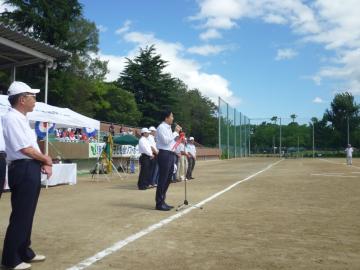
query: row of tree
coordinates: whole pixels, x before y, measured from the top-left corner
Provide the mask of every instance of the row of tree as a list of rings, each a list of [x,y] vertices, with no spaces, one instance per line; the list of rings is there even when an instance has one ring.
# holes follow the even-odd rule
[[[316,149],[328,150],[343,149],[347,144],[348,140],[353,145],[360,146],[360,106],[355,101],[354,97],[350,92],[336,94],[329,109],[327,109],[321,119],[314,117],[308,123],[300,124],[295,121],[297,116],[294,113],[291,117],[293,121],[287,125],[281,125],[282,133],[282,146],[286,148],[293,148],[297,149],[298,146],[303,149],[312,149],[314,139]],[[274,147],[279,148],[280,140],[280,125],[278,117],[275,116],[270,119],[270,122],[264,122],[259,125],[251,125],[252,134],[251,136],[252,144],[252,152],[272,152]]]
[[[6,3],[11,5],[16,9],[10,12],[6,11],[0,14],[0,21],[10,25],[14,25],[26,33],[72,53],[71,57],[58,62],[57,70],[50,70],[49,77],[49,104],[63,107],[67,107],[93,118],[103,121],[118,123],[133,126],[147,126],[159,124],[161,111],[167,106],[173,110],[177,122],[181,124],[186,131],[197,139],[202,144],[212,146],[217,145],[217,134],[216,105],[210,100],[202,95],[198,89],[189,89],[187,85],[179,79],[164,71],[168,63],[157,54],[154,46],[139,49],[139,54],[133,59],[127,59],[126,66],[115,82],[106,82],[105,77],[108,72],[107,63],[94,56],[99,50],[99,34],[95,24],[84,17],[82,5],[76,0],[60,0],[52,1],[34,0],[30,1],[14,0],[7,0]],[[43,88],[44,82],[44,67],[40,65],[33,65],[17,69],[17,80],[22,80],[34,87]],[[10,71],[0,71],[0,80],[8,85],[10,81]],[[44,96],[39,96],[40,101]]]

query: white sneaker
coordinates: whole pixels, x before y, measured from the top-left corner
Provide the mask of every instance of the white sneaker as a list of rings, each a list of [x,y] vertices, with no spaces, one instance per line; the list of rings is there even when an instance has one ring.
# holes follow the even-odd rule
[[[15,267],[10,269],[18,270],[22,270],[31,269],[31,264],[30,264],[23,262],[19,264]]]
[[[42,255],[37,255],[30,261],[33,262],[41,262],[46,260],[46,256]]]

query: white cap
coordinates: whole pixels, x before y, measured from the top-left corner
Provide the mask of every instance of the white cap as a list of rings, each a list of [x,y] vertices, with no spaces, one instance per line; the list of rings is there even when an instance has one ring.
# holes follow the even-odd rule
[[[190,137],[189,139],[190,141],[194,141],[194,137]]]
[[[16,95],[22,93],[31,93],[36,94],[40,92],[40,89],[33,89],[29,86],[26,84],[22,82],[18,81],[14,81],[10,86],[8,90],[8,94],[9,96]]]
[[[149,129],[149,131],[156,131],[156,128],[153,126],[152,125]]]
[[[141,131],[141,133],[150,133],[149,129],[147,128],[142,128]]]

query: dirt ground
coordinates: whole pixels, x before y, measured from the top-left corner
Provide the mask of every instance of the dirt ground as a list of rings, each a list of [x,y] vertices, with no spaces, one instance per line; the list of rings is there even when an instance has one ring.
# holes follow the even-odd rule
[[[284,160],[272,168],[237,186],[206,204],[203,210],[195,209],[189,213],[131,243],[118,251],[93,264],[89,269],[283,269],[360,269],[360,160],[354,160],[354,167],[344,165],[344,159],[319,160],[305,159]],[[47,255],[47,262],[34,264],[32,269],[66,269],[104,249],[176,213],[155,211],[155,190],[140,191],[136,190],[136,175],[123,180],[113,176],[110,183],[102,178],[96,183],[89,177],[83,176],[78,178],[78,184],[74,186],[60,186],[42,190],[33,230],[32,247],[41,254]],[[278,159],[248,158],[228,161],[206,161],[197,163],[194,175],[196,179],[189,182],[189,202],[196,203],[263,169]],[[2,243],[10,211],[10,194],[6,192],[0,202],[0,243]],[[170,185],[167,202],[175,206],[183,202],[183,182]]]

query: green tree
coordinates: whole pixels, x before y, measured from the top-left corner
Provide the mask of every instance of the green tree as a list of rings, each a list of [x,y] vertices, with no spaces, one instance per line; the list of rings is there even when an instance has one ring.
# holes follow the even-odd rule
[[[98,97],[98,102],[95,103],[96,109],[95,118],[103,121],[119,123],[133,126],[138,124],[141,118],[141,114],[139,111],[133,94],[120,88],[113,83],[96,82],[96,90]]]
[[[15,7],[15,11],[0,13],[0,20],[9,24],[14,24],[21,30],[29,35],[64,49],[72,53],[71,59],[61,59],[57,60],[58,66],[57,70],[49,70],[49,104],[68,107],[92,117],[95,113],[95,108],[94,101],[96,87],[92,81],[103,80],[107,72],[107,62],[103,62],[98,58],[94,58],[92,55],[98,51],[98,31],[95,24],[83,17],[81,4],[76,0],[55,0],[51,1],[35,0],[30,1],[14,0],[7,0],[6,3]],[[17,69],[17,79],[25,81],[34,87],[44,88],[44,64],[24,67]],[[43,100],[44,91],[39,96],[39,100]]]
[[[349,120],[349,128],[351,133],[356,130],[357,127],[359,127],[360,121],[359,112],[360,106],[355,102],[354,97],[350,92],[336,94],[331,104],[331,108],[326,110],[324,117],[324,121],[330,122],[332,127],[334,128],[334,135],[336,136],[338,143],[335,145],[342,146],[346,145],[347,141],[347,120]],[[353,137],[351,135],[351,140]]]
[[[127,63],[117,82],[120,87],[134,94],[136,102],[140,111],[144,115],[139,123],[143,126],[155,125],[159,123],[161,116],[161,112],[165,106],[173,107],[176,104],[175,95],[177,83],[176,79],[172,78],[170,74],[164,72],[167,62],[161,58],[161,56],[157,54],[154,45],[143,49],[141,47],[139,55],[132,59],[127,59]]]

